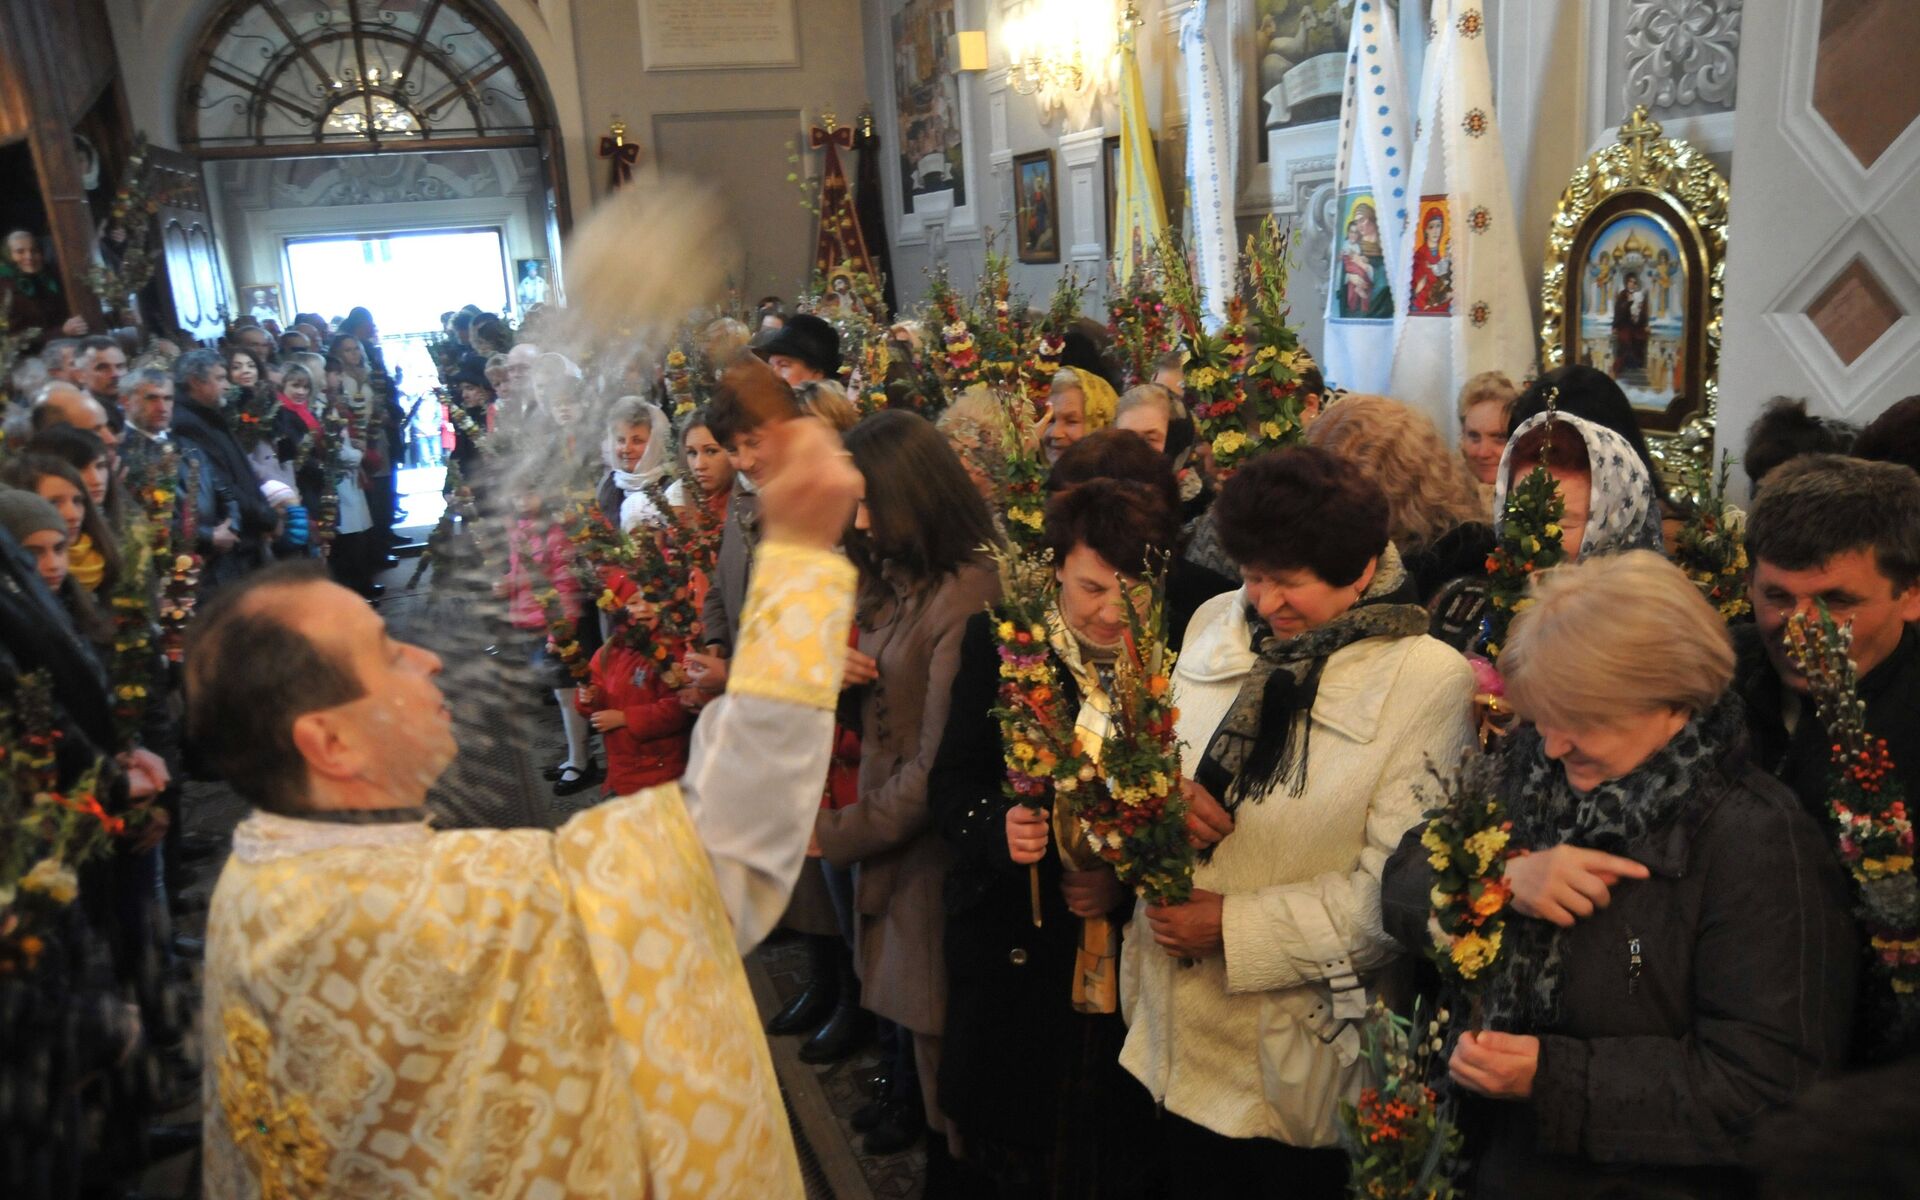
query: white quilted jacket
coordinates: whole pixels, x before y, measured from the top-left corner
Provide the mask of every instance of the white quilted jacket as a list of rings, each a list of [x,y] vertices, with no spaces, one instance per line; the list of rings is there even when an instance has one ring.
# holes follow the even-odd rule
[[[1196,886],[1223,894],[1223,952],[1182,967],[1147,936],[1129,936],[1122,951],[1121,994],[1129,1029],[1121,1061],[1170,1111],[1225,1136],[1274,1138],[1302,1148],[1337,1144],[1336,1101],[1360,1090],[1359,1040],[1353,1024],[1371,998],[1367,982],[1400,953],[1381,927],[1379,878],[1385,862],[1421,814],[1415,790],[1426,778],[1426,762],[1451,768],[1472,739],[1472,673],[1464,658],[1434,638],[1362,639],[1329,656],[1313,707],[1305,789],[1295,797],[1283,783],[1261,800],[1240,804],[1232,832],[1196,874]],[[1243,590],[1209,600],[1195,613],[1173,679],[1185,772],[1191,775],[1253,661]],[[1134,930],[1146,930],[1144,913],[1136,913]]]

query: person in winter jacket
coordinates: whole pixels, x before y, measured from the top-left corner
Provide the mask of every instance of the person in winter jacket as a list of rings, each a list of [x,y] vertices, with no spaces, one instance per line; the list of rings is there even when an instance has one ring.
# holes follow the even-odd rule
[[[1755,1124],[1844,1060],[1853,1006],[1857,942],[1841,872],[1821,831],[1790,793],[1751,762],[1738,699],[1727,694],[1736,664],[1726,625],[1681,570],[1652,551],[1640,550],[1537,573],[1500,656],[1507,700],[1531,726],[1509,736],[1495,785],[1511,822],[1500,873],[1512,894],[1491,964],[1476,978],[1473,1004],[1451,1004],[1458,1035],[1446,1060],[1453,1085],[1464,1093],[1475,1200],[1620,1196],[1715,1197],[1753,1194],[1740,1166]],[[1411,950],[1431,947],[1435,853],[1414,829],[1385,866],[1382,903],[1386,931]]]
[[[624,796],[679,777],[686,768],[693,715],[681,704],[671,678],[678,670],[679,648],[657,637],[658,623],[652,607],[623,576],[610,587],[623,606],[624,620],[592,658],[590,682],[576,688],[575,707],[601,736],[606,756],[606,775],[602,793],[607,796]]]

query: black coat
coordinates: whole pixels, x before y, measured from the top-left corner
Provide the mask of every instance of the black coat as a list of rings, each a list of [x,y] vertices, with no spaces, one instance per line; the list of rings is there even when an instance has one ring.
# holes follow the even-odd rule
[[[1734,687],[1744,702],[1755,763],[1789,787],[1824,829],[1828,823],[1830,742],[1809,701],[1804,704],[1795,732],[1789,736],[1782,713],[1786,690],[1765,651],[1757,625],[1735,627],[1736,671]],[[1909,626],[1892,654],[1860,680],[1860,694],[1866,704],[1866,728],[1870,734],[1887,740],[1897,776],[1905,785],[1909,797],[1920,793],[1920,636]]]
[[[1857,941],[1842,875],[1821,831],[1782,787],[1752,766],[1742,747],[1727,751],[1678,816],[1627,849],[1653,875],[1614,888],[1610,906],[1581,921],[1564,936],[1560,1020],[1540,1033],[1541,1052],[1529,1101],[1475,1101],[1467,1117],[1484,1119],[1485,1144],[1475,1154],[1475,1199],[1627,1195],[1716,1197],[1750,1192],[1736,1165],[1753,1125],[1844,1059],[1854,996]],[[1382,900],[1385,930],[1417,953],[1426,952],[1431,871],[1416,828],[1408,833],[1384,872]],[[1637,939],[1642,961],[1637,979],[1630,976],[1630,944]],[[1512,763],[1527,761],[1525,741],[1512,747]]]
[[[997,699],[999,660],[989,614],[978,613],[965,626],[947,725],[927,786],[933,826],[955,851],[944,889],[948,1001],[939,1083],[940,1105],[965,1136],[1044,1153],[1058,1143],[1078,1159],[1124,1158],[1124,1145],[1105,1156],[1078,1142],[1084,1136],[1143,1146],[1142,1112],[1126,1103],[1146,1096],[1117,1065],[1125,1028],[1120,1015],[1074,1012],[1070,998],[1081,922],[1068,911],[1060,889],[1062,864],[1053,846],[1039,865],[1042,926],[1033,926],[1028,868],[1012,863],[1006,844],[1003,749],[998,722],[990,712]],[[1056,658],[1059,679],[1071,708],[1078,708],[1078,690]],[[1083,1182],[1073,1191],[1112,1195],[1121,1184]],[[1123,922],[1132,905],[1128,895],[1109,918]]]
[[[174,436],[199,448],[203,453],[219,484],[225,486],[237,502],[238,518],[234,528],[243,541],[227,557],[255,555],[259,536],[271,533],[277,523],[277,515],[265,499],[254,477],[250,462],[222,411],[182,399],[176,404],[172,426]]]

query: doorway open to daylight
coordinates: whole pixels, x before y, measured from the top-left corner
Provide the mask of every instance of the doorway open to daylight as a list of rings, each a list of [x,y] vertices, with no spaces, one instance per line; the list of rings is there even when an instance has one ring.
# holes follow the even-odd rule
[[[380,349],[399,390],[399,404],[407,419],[407,452],[396,479],[402,511],[396,529],[423,532],[440,519],[444,478],[443,413],[434,392],[439,379],[426,345],[440,334],[442,314],[471,303],[491,312],[510,312],[508,262],[503,232],[498,228],[456,228],[289,238],[284,245],[289,286],[288,312],[315,312],[333,322],[359,306],[370,309],[380,333]]]

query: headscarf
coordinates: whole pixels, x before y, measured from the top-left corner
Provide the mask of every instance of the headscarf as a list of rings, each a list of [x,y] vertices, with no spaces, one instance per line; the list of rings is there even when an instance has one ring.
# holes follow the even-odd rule
[[[634,471],[627,472],[614,463],[610,444],[608,454],[612,478],[624,496],[620,511],[620,524],[623,532],[629,532],[643,524],[663,524],[664,518],[652,494],[665,480],[671,468],[671,430],[669,421],[658,406],[647,401],[644,406],[652,433],[641,460]]]
[[[1090,433],[1112,426],[1117,416],[1118,396],[1111,384],[1099,375],[1080,367],[1067,367],[1075,376],[1082,392],[1085,429]]]
[[[1633,549],[1663,550],[1659,507],[1647,468],[1625,437],[1588,419],[1568,414],[1542,412],[1526,419],[1514,431],[1503,454],[1495,487],[1494,516],[1496,537],[1502,532],[1514,450],[1524,435],[1551,419],[1565,424],[1580,434],[1586,448],[1591,476],[1591,496],[1588,523],[1579,552],[1581,558],[1618,553]]]

